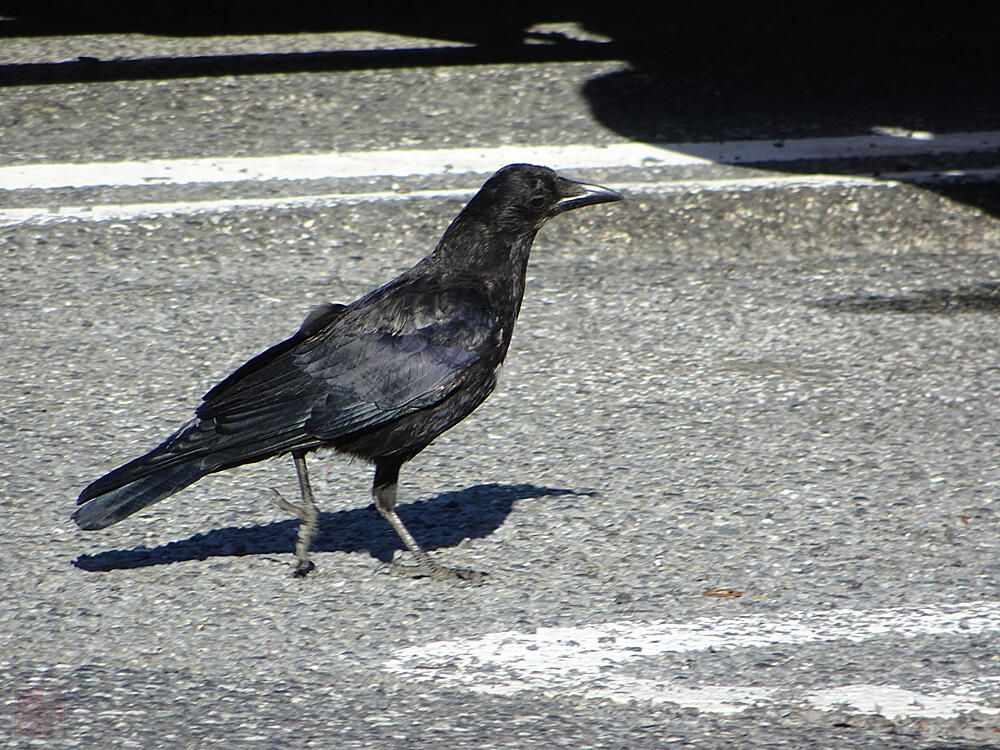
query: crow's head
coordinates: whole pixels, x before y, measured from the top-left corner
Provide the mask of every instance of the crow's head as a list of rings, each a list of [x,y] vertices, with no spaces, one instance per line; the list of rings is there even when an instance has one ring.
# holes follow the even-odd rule
[[[438,274],[444,269],[468,269],[473,267],[484,273],[514,274],[509,283],[513,296],[520,300],[528,256],[536,233],[546,221],[563,212],[588,205],[622,200],[622,194],[604,187],[570,180],[545,167],[526,164],[513,164],[503,168],[490,177],[448,228],[433,254],[417,267],[422,273],[429,269]]]
[[[494,217],[503,223],[517,222],[536,229],[552,217],[569,210],[589,205],[622,200],[622,195],[616,191],[597,185],[574,181],[561,176],[549,168],[526,164],[513,164],[500,169],[484,185],[473,201],[478,209]]]

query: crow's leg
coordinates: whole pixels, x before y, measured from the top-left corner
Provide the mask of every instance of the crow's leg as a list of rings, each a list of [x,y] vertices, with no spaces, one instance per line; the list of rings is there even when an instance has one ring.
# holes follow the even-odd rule
[[[318,531],[319,511],[314,499],[308,476],[304,451],[292,451],[302,497],[302,504],[294,504],[285,499],[277,490],[271,489],[273,496],[271,500],[276,506],[300,520],[295,552],[297,564],[293,572],[293,577],[303,577],[316,567],[307,557],[310,547]]]
[[[302,577],[309,573],[314,567],[308,556],[311,545],[318,531],[319,513],[318,508],[315,502],[308,476],[304,452],[294,451],[293,455],[302,497],[300,523],[296,545],[296,558],[297,562],[293,575],[297,577]]]
[[[447,568],[440,565],[422,548],[404,525],[396,512],[398,474],[402,462],[397,460],[385,459],[377,461],[372,493],[375,507],[390,524],[419,563],[414,569],[403,566],[397,566],[415,577],[429,577],[439,580],[464,581],[479,581],[485,574],[477,571]]]

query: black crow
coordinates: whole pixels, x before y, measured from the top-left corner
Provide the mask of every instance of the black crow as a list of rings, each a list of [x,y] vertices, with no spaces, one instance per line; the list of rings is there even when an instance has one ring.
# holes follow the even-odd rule
[[[150,452],[110,472],[81,491],[73,518],[82,529],[101,529],[175,493],[211,473],[288,453],[294,457],[302,498],[301,506],[277,498],[280,506],[300,518],[295,575],[304,575],[313,567],[307,555],[319,521],[307,474],[305,454],[327,447],[374,462],[373,502],[418,560],[420,574],[442,579],[469,578],[479,574],[442,568],[418,544],[395,513],[398,470],[445,431],[469,415],[494,390],[522,301],[529,252],[537,231],[547,220],[567,210],[622,199],[614,190],[567,179],[544,167],[515,163],[491,176],[447,229],[433,252],[399,277],[348,305],[326,304],[312,310],[296,334],[248,361],[206,394],[193,419]]]

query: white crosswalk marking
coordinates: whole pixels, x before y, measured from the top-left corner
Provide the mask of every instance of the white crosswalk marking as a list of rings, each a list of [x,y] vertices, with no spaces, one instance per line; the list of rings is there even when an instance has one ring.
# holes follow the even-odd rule
[[[459,173],[490,173],[510,162],[541,163],[556,169],[672,167],[702,164],[746,164],[813,160],[992,152],[1000,148],[1000,132],[985,131],[914,137],[877,134],[839,138],[691,143],[658,146],[637,142],[602,146],[584,145],[554,146],[511,146],[425,150],[408,149],[335,153],[293,154],[259,157],[207,158],[73,164],[34,164],[0,167],[0,190],[10,190],[190,184],[280,180],[340,179],[377,176],[404,177]]]
[[[1000,686],[1000,675],[980,678],[976,686],[951,684],[938,681],[916,690],[895,685],[861,682],[808,691],[795,685],[680,685],[643,676],[659,662],[651,658],[670,653],[769,648],[823,642],[861,642],[882,637],[959,636],[1000,631],[1000,602],[982,601],[920,608],[891,608],[872,611],[841,610],[699,618],[688,623],[619,621],[579,627],[541,628],[532,634],[508,630],[474,638],[440,641],[399,651],[383,666],[387,671],[416,679],[458,686],[486,694],[511,695],[535,690],[547,694],[568,694],[626,702],[636,700],[676,703],[710,712],[730,713],[761,704],[801,705],[828,710],[840,707],[859,712],[898,716],[949,717],[972,710],[1000,713],[977,693]],[[642,667],[644,674],[631,674]]]
[[[632,195],[850,186],[892,186],[901,183],[930,183],[954,180],[994,180],[1000,178],[1000,169],[883,173],[878,177],[826,174],[749,173],[745,176],[681,177],[677,169],[725,164],[745,165],[813,160],[970,153],[1000,150],[1000,131],[943,134],[877,134],[841,138],[674,144],[659,146],[638,142],[600,146],[513,146],[427,150],[410,149],[357,152],[64,164],[34,164],[0,167],[0,190],[19,191],[83,190],[97,188],[129,189],[183,185],[227,185],[238,186],[263,181],[293,184],[299,193],[272,197],[215,199],[104,203],[85,202],[54,205],[43,196],[39,205],[0,209],[0,227],[78,221],[127,221],[139,218],[404,200],[451,198],[466,200],[476,188],[431,189],[393,185],[391,190],[329,192],[331,182],[356,178],[414,178],[448,174],[490,173],[506,163],[525,161],[545,164],[559,170],[616,168],[631,170],[638,180],[614,183],[616,187]],[[308,191],[308,181],[322,181],[317,192]]]

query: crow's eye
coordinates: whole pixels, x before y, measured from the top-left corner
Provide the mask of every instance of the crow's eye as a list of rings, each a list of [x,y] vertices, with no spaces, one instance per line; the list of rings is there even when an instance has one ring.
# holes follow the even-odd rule
[[[540,195],[536,195],[529,200],[529,204],[532,208],[539,209],[544,206],[546,201],[545,197]]]

